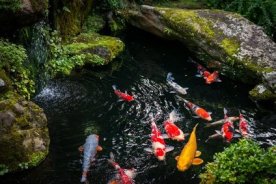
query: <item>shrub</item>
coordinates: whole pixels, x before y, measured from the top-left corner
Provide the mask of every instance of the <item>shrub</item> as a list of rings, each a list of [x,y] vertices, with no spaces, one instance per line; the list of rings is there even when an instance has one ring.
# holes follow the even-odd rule
[[[242,139],[237,143],[232,145],[228,148],[226,148],[223,152],[215,154],[214,158],[214,162],[208,163],[206,166],[206,171],[200,175],[201,181],[202,184],[221,183],[258,183],[262,184],[269,183],[276,183],[276,152],[275,147],[271,147],[270,149],[266,150],[262,149],[258,144],[251,140],[246,139]]]

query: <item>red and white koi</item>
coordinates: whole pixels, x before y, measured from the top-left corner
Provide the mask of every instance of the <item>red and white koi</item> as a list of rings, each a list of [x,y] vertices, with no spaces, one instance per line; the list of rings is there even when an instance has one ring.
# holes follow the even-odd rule
[[[185,138],[185,136],[182,130],[175,125],[174,122],[175,122],[181,118],[177,113],[175,110],[173,111],[169,114],[169,118],[164,122],[164,127],[166,131],[168,138],[173,139],[171,140],[183,141]]]
[[[248,123],[246,119],[245,119],[241,113],[239,115],[240,120],[239,123],[239,133],[244,137],[248,137],[248,130],[249,132],[248,127]]]
[[[114,93],[122,100],[129,102],[134,100],[134,97],[128,94],[127,93],[127,92],[124,93],[119,90],[116,85],[112,85],[113,90],[114,88]]]
[[[224,139],[228,142],[232,142],[230,141],[233,139],[234,135],[234,126],[232,121],[228,118],[227,113],[227,111],[224,107],[224,117],[225,121],[221,129],[221,134]]]
[[[145,148],[144,150],[148,152],[153,153],[159,161],[161,161],[165,159],[166,153],[167,152],[171,151],[175,148],[170,146],[166,147],[164,139],[162,135],[155,122],[153,120],[151,123],[151,136],[152,148]]]
[[[198,72],[199,74],[195,76],[202,77],[205,79],[206,84],[210,84],[214,82],[222,82],[220,78],[219,79],[219,75],[218,71],[213,71],[215,72],[211,73],[205,68],[201,65],[198,65],[197,70],[198,68]]]
[[[212,120],[211,115],[211,113],[206,111],[206,110],[198,106],[187,100],[183,99],[184,103],[184,106],[189,110],[193,112],[196,116],[208,121],[211,121]]]
[[[115,162],[113,153],[110,153],[110,159],[108,159],[108,161],[118,172],[117,177],[108,182],[111,184],[111,183],[114,184],[134,184],[133,178],[134,179],[136,175],[136,170],[134,168],[130,169],[127,169],[121,168],[119,164]]]

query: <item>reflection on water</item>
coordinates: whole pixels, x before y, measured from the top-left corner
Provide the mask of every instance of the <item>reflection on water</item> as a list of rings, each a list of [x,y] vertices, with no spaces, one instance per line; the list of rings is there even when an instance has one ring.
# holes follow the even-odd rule
[[[143,33],[134,31],[126,40],[127,47],[125,63],[119,71],[100,79],[96,78],[89,74],[79,77],[72,77],[68,79],[60,79],[52,81],[36,96],[35,101],[44,108],[48,118],[51,140],[50,155],[39,167],[27,172],[9,175],[1,179],[6,183],[61,183],[72,184],[79,183],[81,172],[80,156],[77,149],[84,141],[88,132],[95,132],[100,134],[100,143],[104,150],[98,156],[98,160],[91,168],[89,179],[90,183],[105,183],[116,174],[106,160],[112,150],[117,160],[123,168],[136,168],[138,172],[135,183],[199,183],[198,174],[203,170],[204,166],[193,166],[186,173],[181,173],[176,170],[176,162],[174,157],[178,155],[186,142],[182,143],[166,140],[167,144],[176,148],[167,154],[166,162],[158,162],[155,157],[144,152],[143,148],[151,146],[149,116],[159,114],[156,121],[160,129],[164,132],[162,124],[172,110],[177,109],[184,118],[176,124],[186,133],[190,133],[195,124],[200,123],[197,130],[198,148],[202,153],[202,158],[206,162],[211,161],[214,153],[222,150],[228,145],[219,140],[215,140],[205,143],[208,136],[214,133],[215,128],[206,129],[204,120],[196,119],[185,109],[182,102],[175,98],[175,94],[171,94],[165,80],[168,72],[172,72],[178,84],[189,87],[188,93],[185,98],[212,112],[213,120],[223,119],[223,107],[227,108],[231,116],[238,115],[238,110],[241,110],[250,123],[255,139],[263,145],[275,145],[276,131],[275,125],[271,122],[275,121],[275,115],[266,115],[260,114],[248,97],[247,92],[250,87],[239,84],[222,77],[223,82],[210,85],[205,85],[203,80],[195,77],[196,71],[195,65],[189,61],[189,53],[180,45],[155,39],[148,35],[140,35]],[[114,83],[123,91],[127,91],[135,96],[136,100],[130,103],[119,102],[111,87]]]

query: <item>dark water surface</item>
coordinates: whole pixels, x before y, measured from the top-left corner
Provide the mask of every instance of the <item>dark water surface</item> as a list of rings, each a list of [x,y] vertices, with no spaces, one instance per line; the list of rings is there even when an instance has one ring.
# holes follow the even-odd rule
[[[222,77],[223,82],[205,86],[203,79],[195,77],[197,67],[189,61],[190,55],[182,45],[157,39],[150,35],[131,29],[125,39],[127,49],[123,57],[124,63],[120,70],[100,79],[95,77],[93,72],[80,76],[51,81],[34,99],[40,106],[44,108],[47,115],[51,140],[49,156],[40,166],[30,171],[8,175],[0,179],[1,183],[60,184],[74,184],[79,183],[81,172],[80,155],[77,148],[83,144],[87,134],[91,132],[98,132],[100,136],[100,144],[104,149],[98,156],[98,160],[91,168],[89,179],[90,183],[100,184],[105,183],[115,175],[114,169],[108,164],[107,159],[111,150],[114,154],[116,159],[122,167],[129,168],[135,167],[139,173],[135,179],[136,183],[154,183],[158,184],[165,183],[175,184],[180,183],[199,183],[198,175],[204,168],[205,163],[212,160],[213,154],[228,146],[220,140],[215,140],[205,143],[208,136],[214,133],[215,128],[208,129],[204,128],[206,121],[193,118],[189,112],[183,107],[183,103],[175,98],[175,94],[171,94],[165,79],[168,72],[172,72],[178,84],[185,87],[189,87],[187,99],[212,112],[213,120],[223,119],[223,107],[227,108],[230,116],[238,115],[238,108],[242,111],[250,123],[254,139],[264,146],[276,144],[276,129],[275,123],[276,115],[272,113],[259,113],[255,105],[248,99],[248,90],[251,88]],[[173,151],[167,154],[166,162],[159,162],[155,157],[144,152],[144,147],[151,147],[149,136],[151,132],[149,121],[149,114],[162,114],[156,122],[163,132],[162,122],[174,108],[185,118],[176,123],[185,133],[190,133],[195,124],[200,123],[197,130],[198,148],[202,153],[201,157],[205,162],[200,166],[192,166],[188,171],[181,173],[177,171],[174,157],[178,155],[185,144],[188,138],[182,143],[166,140],[167,144],[176,147]],[[118,99],[111,88],[112,84],[117,84],[122,91],[126,90],[134,94],[136,100],[130,103],[122,102],[117,102]]]

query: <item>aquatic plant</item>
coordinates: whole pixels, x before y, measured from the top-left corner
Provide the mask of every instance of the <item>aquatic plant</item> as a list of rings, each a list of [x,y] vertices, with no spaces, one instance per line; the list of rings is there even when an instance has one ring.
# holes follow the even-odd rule
[[[35,91],[35,84],[32,78],[32,74],[28,67],[26,63],[27,57],[26,50],[22,47],[24,46],[14,44],[7,41],[0,40],[0,70],[3,69],[8,75],[11,79],[13,87],[15,88],[18,93],[22,95],[28,99],[30,99],[31,93],[32,95]]]
[[[237,12],[244,16],[255,23],[263,27],[265,30],[267,34],[272,35],[276,33],[275,31],[276,25],[276,1],[274,0],[250,0],[252,1],[244,0],[223,0],[225,1],[217,0],[206,0],[207,3],[209,7],[217,8],[219,9],[223,9],[229,11]]]
[[[250,183],[252,180],[255,183],[265,184],[266,183],[276,183],[275,175],[276,177],[276,155],[275,146],[270,148],[267,150],[262,149],[257,143],[251,140],[247,139],[243,139],[238,142],[239,143],[233,144],[222,152],[214,155],[214,161],[206,165],[206,171],[200,175],[201,180],[201,184],[222,183]]]

